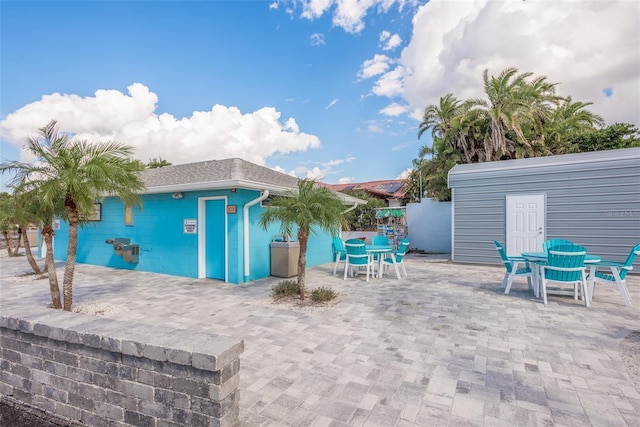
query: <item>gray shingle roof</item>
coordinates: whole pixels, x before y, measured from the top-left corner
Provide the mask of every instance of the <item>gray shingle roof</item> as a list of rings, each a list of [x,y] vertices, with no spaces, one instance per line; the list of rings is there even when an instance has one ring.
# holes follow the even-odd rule
[[[159,193],[177,191],[189,191],[215,189],[242,188],[260,190],[268,190],[273,194],[281,194],[298,188],[298,178],[237,158],[214,160],[170,166],[145,170],[142,175],[142,179],[146,186],[148,193]],[[342,193],[335,192],[345,204],[365,204],[367,202]]]
[[[170,166],[146,170],[143,174],[143,180],[148,188],[195,184],[235,181],[246,181],[286,188],[297,188],[298,179],[280,172],[237,158],[214,160]]]

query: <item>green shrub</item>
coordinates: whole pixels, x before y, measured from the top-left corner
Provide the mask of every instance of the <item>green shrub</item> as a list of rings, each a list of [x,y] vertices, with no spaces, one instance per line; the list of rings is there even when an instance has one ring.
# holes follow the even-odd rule
[[[299,286],[297,280],[285,280],[280,282],[272,287],[272,295],[275,297],[284,297],[299,294]]]
[[[317,302],[323,302],[330,301],[336,298],[339,295],[333,289],[321,287],[313,289],[311,293],[311,297],[312,301]]]

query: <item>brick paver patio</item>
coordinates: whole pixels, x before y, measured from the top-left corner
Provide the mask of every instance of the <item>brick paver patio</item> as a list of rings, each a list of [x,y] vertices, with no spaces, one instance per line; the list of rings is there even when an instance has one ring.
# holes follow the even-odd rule
[[[340,303],[319,313],[300,312],[267,305],[271,286],[282,279],[272,278],[241,285],[79,265],[74,283],[74,303],[96,301],[124,308],[112,317],[133,322],[168,326],[193,331],[208,331],[245,339],[245,351],[241,358],[241,421],[246,426],[608,426],[640,426],[640,390],[635,388],[618,352],[621,341],[632,331],[640,329],[640,276],[627,278],[634,307],[626,307],[615,288],[598,287],[591,309],[570,298],[551,296],[546,307],[527,290],[525,281],[518,281],[509,296],[501,292],[502,267],[451,264],[411,255],[405,261],[410,278],[400,281],[392,277],[365,282],[364,276],[346,280],[332,274],[332,263],[307,270],[308,287],[330,286],[341,294]],[[24,257],[0,259],[0,308],[16,304],[41,306],[50,303],[48,281],[15,277],[29,269]]]

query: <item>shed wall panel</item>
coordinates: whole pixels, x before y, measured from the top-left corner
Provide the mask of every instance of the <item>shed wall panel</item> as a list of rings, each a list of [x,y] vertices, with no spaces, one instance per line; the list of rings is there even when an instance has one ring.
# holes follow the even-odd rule
[[[451,170],[448,183],[453,190],[453,261],[486,264],[501,264],[492,240],[506,241],[506,194],[546,194],[546,239],[564,238],[587,247],[590,252],[607,259],[624,260],[632,247],[640,242],[640,148],[596,153],[583,153],[565,156],[553,156],[549,158],[550,164],[545,164],[545,159],[527,159],[499,162],[492,162],[482,165],[461,165]],[[640,271],[640,259],[634,265],[634,271]]]

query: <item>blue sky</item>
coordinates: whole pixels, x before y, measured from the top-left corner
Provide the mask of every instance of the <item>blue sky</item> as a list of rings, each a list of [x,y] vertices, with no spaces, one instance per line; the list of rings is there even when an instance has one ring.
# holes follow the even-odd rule
[[[417,140],[418,123],[425,108],[450,91],[461,98],[481,95],[481,75],[484,68],[495,74],[511,65],[560,83],[559,94],[594,103],[591,109],[610,123],[622,121],[639,125],[640,98],[640,2],[528,2],[371,0],[361,1],[310,0],[291,2],[255,1],[143,1],[66,2],[0,1],[0,156],[2,160],[23,158],[20,145],[51,119],[57,119],[62,129],[89,140],[112,139],[135,146],[137,158],[146,161],[159,156],[176,164],[218,158],[239,157],[300,177],[313,176],[331,184],[403,177],[422,144],[429,144],[428,134]]]

